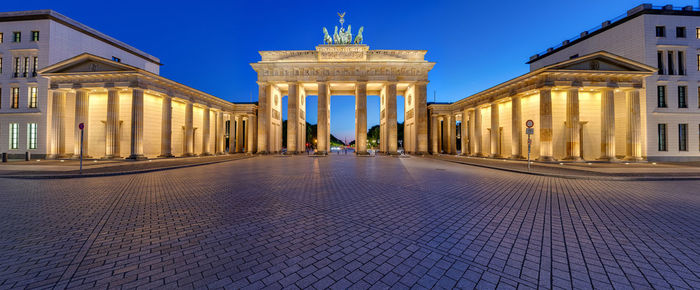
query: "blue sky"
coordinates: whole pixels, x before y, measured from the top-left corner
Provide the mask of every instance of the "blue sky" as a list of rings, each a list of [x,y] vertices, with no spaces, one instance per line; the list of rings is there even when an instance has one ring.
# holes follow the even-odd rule
[[[598,0],[576,1],[545,0],[541,1],[365,1],[158,1],[59,1],[33,0],[29,1],[5,1],[0,9],[4,11],[39,9],[52,9],[162,59],[161,75],[233,102],[257,100],[256,75],[248,64],[259,60],[258,50],[309,50],[322,43],[322,26],[329,29],[338,24],[337,12],[346,11],[346,24],[351,24],[354,30],[364,25],[364,41],[372,49],[428,49],[426,59],[437,63],[429,76],[428,99],[445,102],[458,100],[529,71],[526,60],[534,54],[619,15],[646,1],[658,5],[671,4],[675,6],[698,5],[697,1],[668,1]],[[331,132],[340,138],[354,139],[354,100],[350,97],[332,97]],[[378,98],[368,98],[368,126],[379,123]],[[316,97],[308,98],[307,120],[315,124]],[[403,108],[399,107],[400,118]]]

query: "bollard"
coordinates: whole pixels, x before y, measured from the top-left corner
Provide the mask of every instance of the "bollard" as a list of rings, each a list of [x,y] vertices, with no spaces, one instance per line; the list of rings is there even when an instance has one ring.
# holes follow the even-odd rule
[[[31,159],[31,153],[27,151],[26,153],[25,151],[25,161],[30,161]]]
[[[8,161],[7,153],[2,153],[2,162],[5,163]]]

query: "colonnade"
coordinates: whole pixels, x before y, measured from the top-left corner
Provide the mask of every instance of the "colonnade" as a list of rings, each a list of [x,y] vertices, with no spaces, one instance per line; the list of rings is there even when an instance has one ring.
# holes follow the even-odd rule
[[[523,115],[522,98],[529,96],[538,96],[537,115],[529,115],[525,117],[535,122],[535,135],[532,139],[532,151],[537,150],[538,160],[543,161],[567,160],[572,161],[581,161],[581,127],[585,122],[581,122],[581,111],[579,96],[583,89],[580,85],[566,88],[545,87],[529,94],[520,94],[507,97],[495,98],[490,102],[481,103],[455,110],[441,110],[437,108],[431,108],[431,154],[457,154],[456,144],[456,120],[461,118],[461,154],[478,157],[522,159],[525,154],[523,141],[526,136],[523,129],[525,125]],[[587,94],[600,95],[600,127],[600,151],[597,160],[606,161],[614,161],[621,157],[627,160],[642,160],[642,130],[640,96],[640,89],[633,88],[617,89],[613,87],[586,88]],[[554,140],[562,136],[556,136],[553,121],[553,111],[552,90],[565,94],[564,130],[556,131],[563,135],[563,158],[555,158]],[[624,155],[616,153],[616,128],[615,95],[616,91],[623,95],[626,111],[617,113],[625,116],[626,129],[624,135],[626,141]],[[490,111],[487,141],[488,149],[483,148],[482,135],[482,110]],[[502,136],[501,114],[510,114],[510,136]],[[503,152],[503,138],[510,138],[510,152]],[[510,104],[510,113],[503,110],[501,104]]]
[[[79,155],[81,151],[81,132],[79,125],[84,123],[82,149],[85,157],[99,157],[107,159],[117,159],[125,157],[134,160],[148,159],[143,150],[146,140],[144,128],[146,127],[144,97],[146,89],[138,87],[116,87],[107,85],[102,88],[84,88],[80,85],[74,85],[73,89],[52,89],[50,129],[51,133],[49,137],[50,147],[49,158],[66,158]],[[156,156],[161,158],[173,157],[173,102],[184,103],[183,148],[181,156],[196,156],[195,144],[201,144],[200,156],[204,156],[227,153],[225,145],[226,137],[225,121],[231,122],[228,153],[256,153],[253,141],[255,129],[254,122],[256,116],[252,113],[239,113],[212,106],[204,102],[196,102],[194,98],[174,98],[167,94],[148,91],[149,95],[159,97],[162,103],[160,121],[160,153]],[[106,88],[106,117],[104,121],[104,156],[89,156],[91,128],[98,124],[90,121],[90,114],[95,108],[90,106],[90,94],[94,91],[104,94]],[[129,155],[122,156],[121,143],[123,139],[122,126],[126,120],[130,125]],[[74,125],[67,128],[67,94],[75,94]],[[128,119],[124,120],[120,107],[120,102],[125,92],[130,93],[131,107]],[[194,107],[202,109],[201,128],[195,128]],[[70,153],[66,147],[66,131],[72,131],[73,137],[73,149]],[[196,130],[200,130],[201,141],[195,143]],[[234,127],[237,134],[233,135]],[[214,126],[209,125],[213,122]]]

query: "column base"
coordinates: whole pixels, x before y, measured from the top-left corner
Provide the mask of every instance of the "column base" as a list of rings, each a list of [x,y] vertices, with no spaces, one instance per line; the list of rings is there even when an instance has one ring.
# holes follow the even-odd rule
[[[71,157],[71,159],[75,159],[78,160],[80,159],[80,155],[78,154],[73,154]],[[94,157],[87,155],[83,155],[83,159],[91,159]]]
[[[123,157],[115,155],[107,155],[101,158],[102,159],[110,160],[123,159]]]
[[[429,153],[424,151],[418,151],[413,153],[412,154],[412,155],[421,156],[429,155]]]
[[[546,162],[553,162],[557,160],[555,159],[551,156],[542,156],[536,159],[537,161]]]
[[[172,154],[170,153],[166,153],[168,154],[162,154],[157,157],[161,158],[172,158],[176,157]]]
[[[182,157],[196,157],[197,155],[193,153],[185,153],[180,156]]]
[[[611,157],[607,156],[605,157],[600,157],[596,159],[596,161],[611,162],[619,162],[620,160],[615,157]]]
[[[512,155],[508,158],[510,159],[517,160],[523,160],[527,158],[521,155]]]
[[[561,160],[564,161],[568,161],[579,162],[583,162],[584,160],[579,156],[568,156]]]
[[[645,160],[641,157],[626,156],[624,159],[624,161],[631,161],[635,162],[641,161]]]
[[[495,158],[499,159],[504,157],[503,156],[499,154],[492,154],[487,157],[491,158]]]
[[[200,156],[213,156],[213,154],[208,152],[207,152],[200,154]]]
[[[369,152],[365,151],[356,151],[355,154],[358,155],[370,155]]]
[[[147,160],[148,158],[141,154],[135,155],[133,155],[133,154],[126,158],[128,160],[134,160],[138,161],[143,160]]]
[[[384,153],[388,156],[395,156],[402,155],[397,152],[386,152],[388,153]]]
[[[472,154],[471,157],[486,157],[484,154],[480,153],[474,153],[476,154]]]
[[[313,154],[315,155],[328,155],[328,152],[326,151],[318,151]]]

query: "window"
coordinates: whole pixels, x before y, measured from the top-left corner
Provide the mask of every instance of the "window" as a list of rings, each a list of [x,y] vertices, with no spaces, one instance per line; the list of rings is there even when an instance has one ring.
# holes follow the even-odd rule
[[[683,51],[679,51],[677,52],[678,70],[678,75],[685,75],[685,64],[684,66],[685,61],[684,57],[684,53]]]
[[[688,151],[687,144],[687,124],[679,124],[678,126],[679,132],[678,137],[679,147],[679,151]]]
[[[13,32],[13,42],[17,43],[21,42],[21,32]]]
[[[4,33],[0,33],[0,43],[2,43],[4,39],[3,34]],[[700,33],[700,29],[699,32],[697,33]],[[700,38],[699,36],[698,38]]]
[[[676,37],[679,38],[685,38],[686,36],[686,28],[684,27],[676,27]]]
[[[18,149],[18,138],[19,140],[18,131],[18,123],[10,123],[9,126],[10,126],[9,131],[10,135],[9,144],[9,148],[12,149]]]
[[[657,51],[657,61],[658,73],[659,75],[663,75],[664,74],[663,55],[663,51]],[[700,54],[698,54],[698,68],[700,71]]]
[[[31,40],[35,42],[39,41],[39,31],[32,31],[31,38]],[[684,26],[683,29],[685,29]]]
[[[3,59],[4,58],[0,57],[0,74],[2,74],[2,69]]]
[[[666,87],[664,86],[657,86],[657,96],[658,104],[657,104],[659,108],[663,108],[667,107],[666,102]]]
[[[121,59],[114,56],[112,58],[113,61],[117,62],[121,62]]]
[[[33,67],[32,76],[35,77],[37,76],[38,66],[38,57],[34,56],[36,57],[33,57]]]
[[[19,88],[17,87],[13,87],[11,91],[11,108],[15,109],[19,108]]]
[[[696,28],[696,38],[699,39],[700,39],[700,28]]]
[[[37,108],[37,94],[38,90],[37,87],[30,87],[29,90],[29,108]]]
[[[678,108],[687,108],[687,87],[685,86],[678,86]]]
[[[29,123],[27,126],[27,130],[28,136],[27,145],[28,149],[37,149],[37,124],[35,123]]]
[[[579,57],[579,54],[575,54],[571,56],[570,55],[569,59],[574,59]]]
[[[668,75],[674,75],[674,58],[672,50],[667,52],[668,60],[667,64],[668,68]]]
[[[29,61],[29,57],[25,57],[24,59],[23,76],[23,77],[27,77],[28,75]]]
[[[19,77],[19,73],[21,64],[21,59],[19,57],[15,57],[14,70],[13,78],[14,77]]]
[[[658,124],[658,151],[667,151],[667,146],[666,148],[667,143],[666,140],[667,142],[666,124]]]
[[[656,29],[656,37],[665,37],[665,27],[663,26],[657,26]]]

